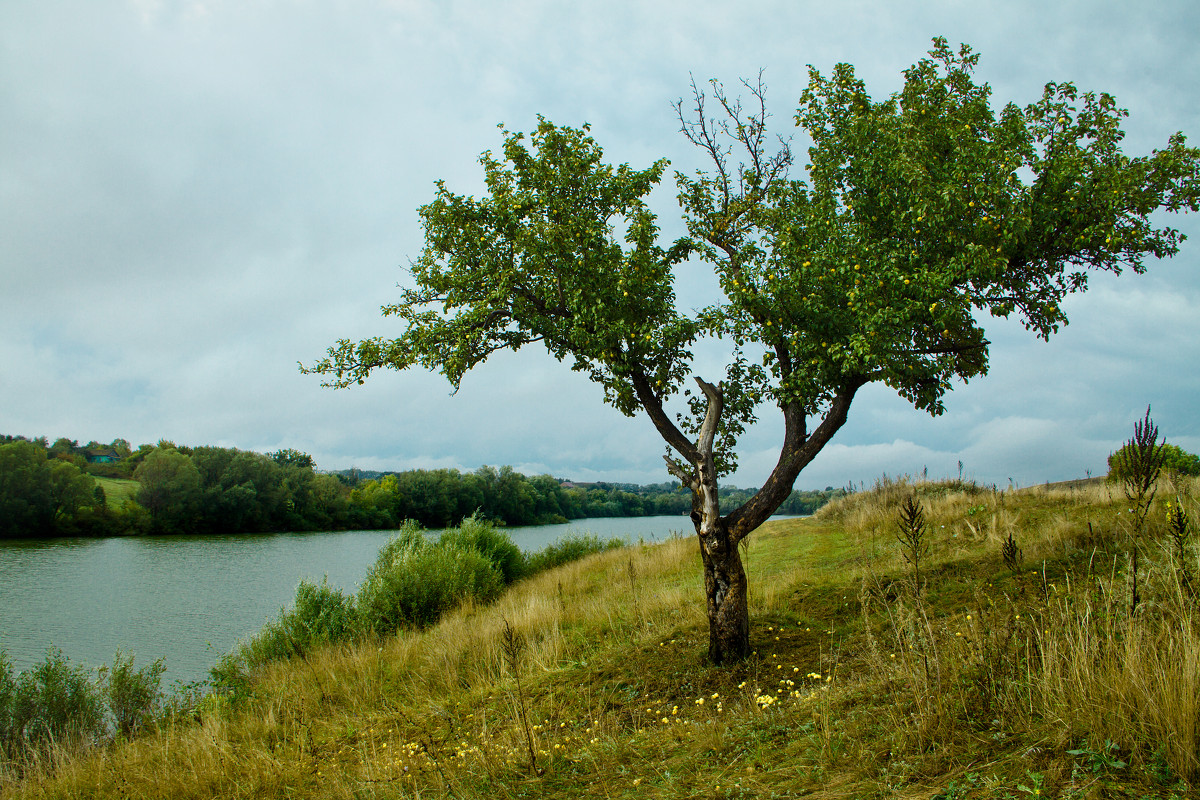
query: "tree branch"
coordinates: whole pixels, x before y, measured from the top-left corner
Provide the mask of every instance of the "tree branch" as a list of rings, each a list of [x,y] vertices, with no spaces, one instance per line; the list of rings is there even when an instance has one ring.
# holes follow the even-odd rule
[[[675,424],[664,410],[661,400],[655,393],[640,366],[635,364],[630,370],[630,380],[640,403],[664,440],[690,464],[696,464],[699,459],[699,450]]]
[[[785,436],[779,459],[769,478],[754,496],[724,518],[732,540],[738,543],[769,518],[790,494],[797,477],[845,423],[849,408],[858,389],[866,383],[866,379],[856,376],[845,384],[834,397],[823,420],[810,436],[806,436],[806,418],[799,404],[793,403],[784,408],[785,424]]]

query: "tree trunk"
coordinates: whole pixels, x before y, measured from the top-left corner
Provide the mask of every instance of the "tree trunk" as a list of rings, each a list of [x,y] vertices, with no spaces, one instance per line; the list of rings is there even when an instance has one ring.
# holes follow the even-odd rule
[[[848,379],[832,399],[823,421],[809,436],[805,411],[801,403],[784,404],[785,435],[779,461],[764,485],[751,499],[722,519],[720,512],[714,444],[724,405],[723,390],[696,376],[695,380],[709,402],[696,442],[690,441],[669,417],[645,375],[635,371],[631,377],[638,398],[666,442],[683,458],[664,457],[668,470],[692,491],[692,519],[699,541],[703,566],[710,637],[709,656],[714,664],[736,663],[750,654],[747,582],[738,545],[773,513],[791,492],[796,477],[846,421],[846,413],[857,389],[866,382],[861,378]]]
[[[709,658],[716,665],[732,663],[749,656],[750,650],[747,581],[738,544],[730,537],[726,527],[719,518],[711,526],[703,519],[697,521],[694,515],[703,565],[709,627]]]
[[[720,388],[696,379],[709,401],[705,419],[696,446],[697,455],[690,478],[692,493],[692,520],[698,536],[704,573],[707,609],[710,636],[709,657],[714,664],[734,663],[749,655],[749,618],[747,596],[747,582],[738,546],[738,540],[720,513],[717,472],[712,450],[718,423],[723,407],[723,396]]]

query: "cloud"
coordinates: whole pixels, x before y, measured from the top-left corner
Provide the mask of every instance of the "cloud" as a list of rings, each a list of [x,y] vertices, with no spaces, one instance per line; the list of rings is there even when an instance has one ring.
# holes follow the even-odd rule
[[[362,387],[334,393],[296,370],[296,361],[313,362],[336,340],[397,332],[379,313],[423,243],[416,208],[430,200],[439,177],[458,193],[481,191],[477,154],[500,144],[496,123],[527,131],[540,113],[561,124],[589,124],[611,160],[643,166],[664,155],[685,172],[703,163],[681,140],[672,104],[711,76],[731,87],[763,67],[773,121],[786,134],[809,63],[827,73],[838,60],[853,63],[876,97],[893,91],[935,34],[974,44],[997,103],[1033,101],[1047,80],[1074,80],[1083,88],[1111,90],[1129,109],[1127,149],[1143,153],[1177,130],[1196,131],[1200,112],[1191,100],[1200,72],[1197,8],[1182,0],[1157,3],[1154,11],[1115,2],[969,4],[948,0],[912,7],[871,0],[845,2],[486,2],[409,0],[319,3],[48,0],[0,5],[0,299],[0,433],[155,441],[306,450],[325,468],[515,464],[564,477],[664,481],[661,440],[645,418],[629,419],[603,405],[598,387],[535,349],[496,360],[471,374],[454,397],[438,375],[381,375]],[[956,471],[959,458],[983,480],[1028,482],[1077,476],[1120,443],[1147,403],[1172,441],[1200,442],[1196,405],[1200,293],[1193,219],[1167,219],[1194,236],[1174,261],[1151,265],[1146,276],[1100,277],[1067,307],[1073,323],[1046,344],[1011,323],[990,324],[991,374],[951,393],[946,415],[930,420],[881,387],[863,390],[843,431],[801,478],[800,485],[841,485],[887,472]],[[780,428],[770,409],[744,439],[740,484],[761,483],[776,459]],[[700,306],[714,286],[701,267],[680,269],[679,299]],[[672,185],[653,195],[666,236],[680,235]]]

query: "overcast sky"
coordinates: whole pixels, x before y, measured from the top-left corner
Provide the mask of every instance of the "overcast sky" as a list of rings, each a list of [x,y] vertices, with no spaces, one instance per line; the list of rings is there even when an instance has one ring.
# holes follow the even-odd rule
[[[646,418],[627,419],[603,404],[600,388],[535,348],[498,357],[469,375],[454,397],[440,375],[387,372],[352,390],[327,390],[296,366],[319,358],[337,338],[399,333],[380,313],[422,246],[416,208],[432,199],[436,178],[462,193],[480,190],[479,153],[501,143],[496,124],[529,131],[539,113],[564,126],[588,122],[610,161],[643,167],[664,155],[685,171],[700,164],[679,133],[672,104],[688,92],[690,77],[734,83],[763,69],[777,131],[787,134],[809,63],[827,73],[836,62],[851,62],[876,98],[899,89],[902,71],[925,54],[934,35],[971,44],[983,57],[977,76],[993,86],[996,104],[1032,102],[1051,79],[1113,94],[1128,109],[1126,153],[1145,154],[1179,129],[1200,139],[1200,8],[1193,1],[1107,2],[666,1],[223,0],[4,0],[0,10],[0,434],[217,445],[264,451],[288,447],[310,452],[321,469],[500,466],[578,480],[663,481],[662,443]],[[1106,456],[1127,438],[1148,404],[1167,439],[1193,452],[1200,450],[1200,225],[1194,217],[1167,219],[1194,237],[1174,260],[1149,263],[1147,274],[1093,278],[1091,291],[1068,301],[1069,327],[1045,344],[1014,323],[987,326],[993,344],[990,375],[953,389],[944,416],[930,419],[881,386],[860,391],[846,426],[796,483],[816,489],[896,473],[966,474],[984,482],[1023,485],[1104,473]],[[759,485],[777,458],[781,427],[770,409],[743,441],[738,486]],[[671,185],[654,195],[667,236],[679,233]],[[679,270],[681,300],[703,296],[704,266]]]

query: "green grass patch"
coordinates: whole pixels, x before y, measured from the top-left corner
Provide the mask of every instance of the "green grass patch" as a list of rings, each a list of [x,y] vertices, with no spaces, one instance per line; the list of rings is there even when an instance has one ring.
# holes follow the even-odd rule
[[[140,486],[136,480],[126,479],[118,479],[93,476],[96,481],[104,489],[107,506],[111,509],[118,509],[122,507],[126,500],[133,500]]]

